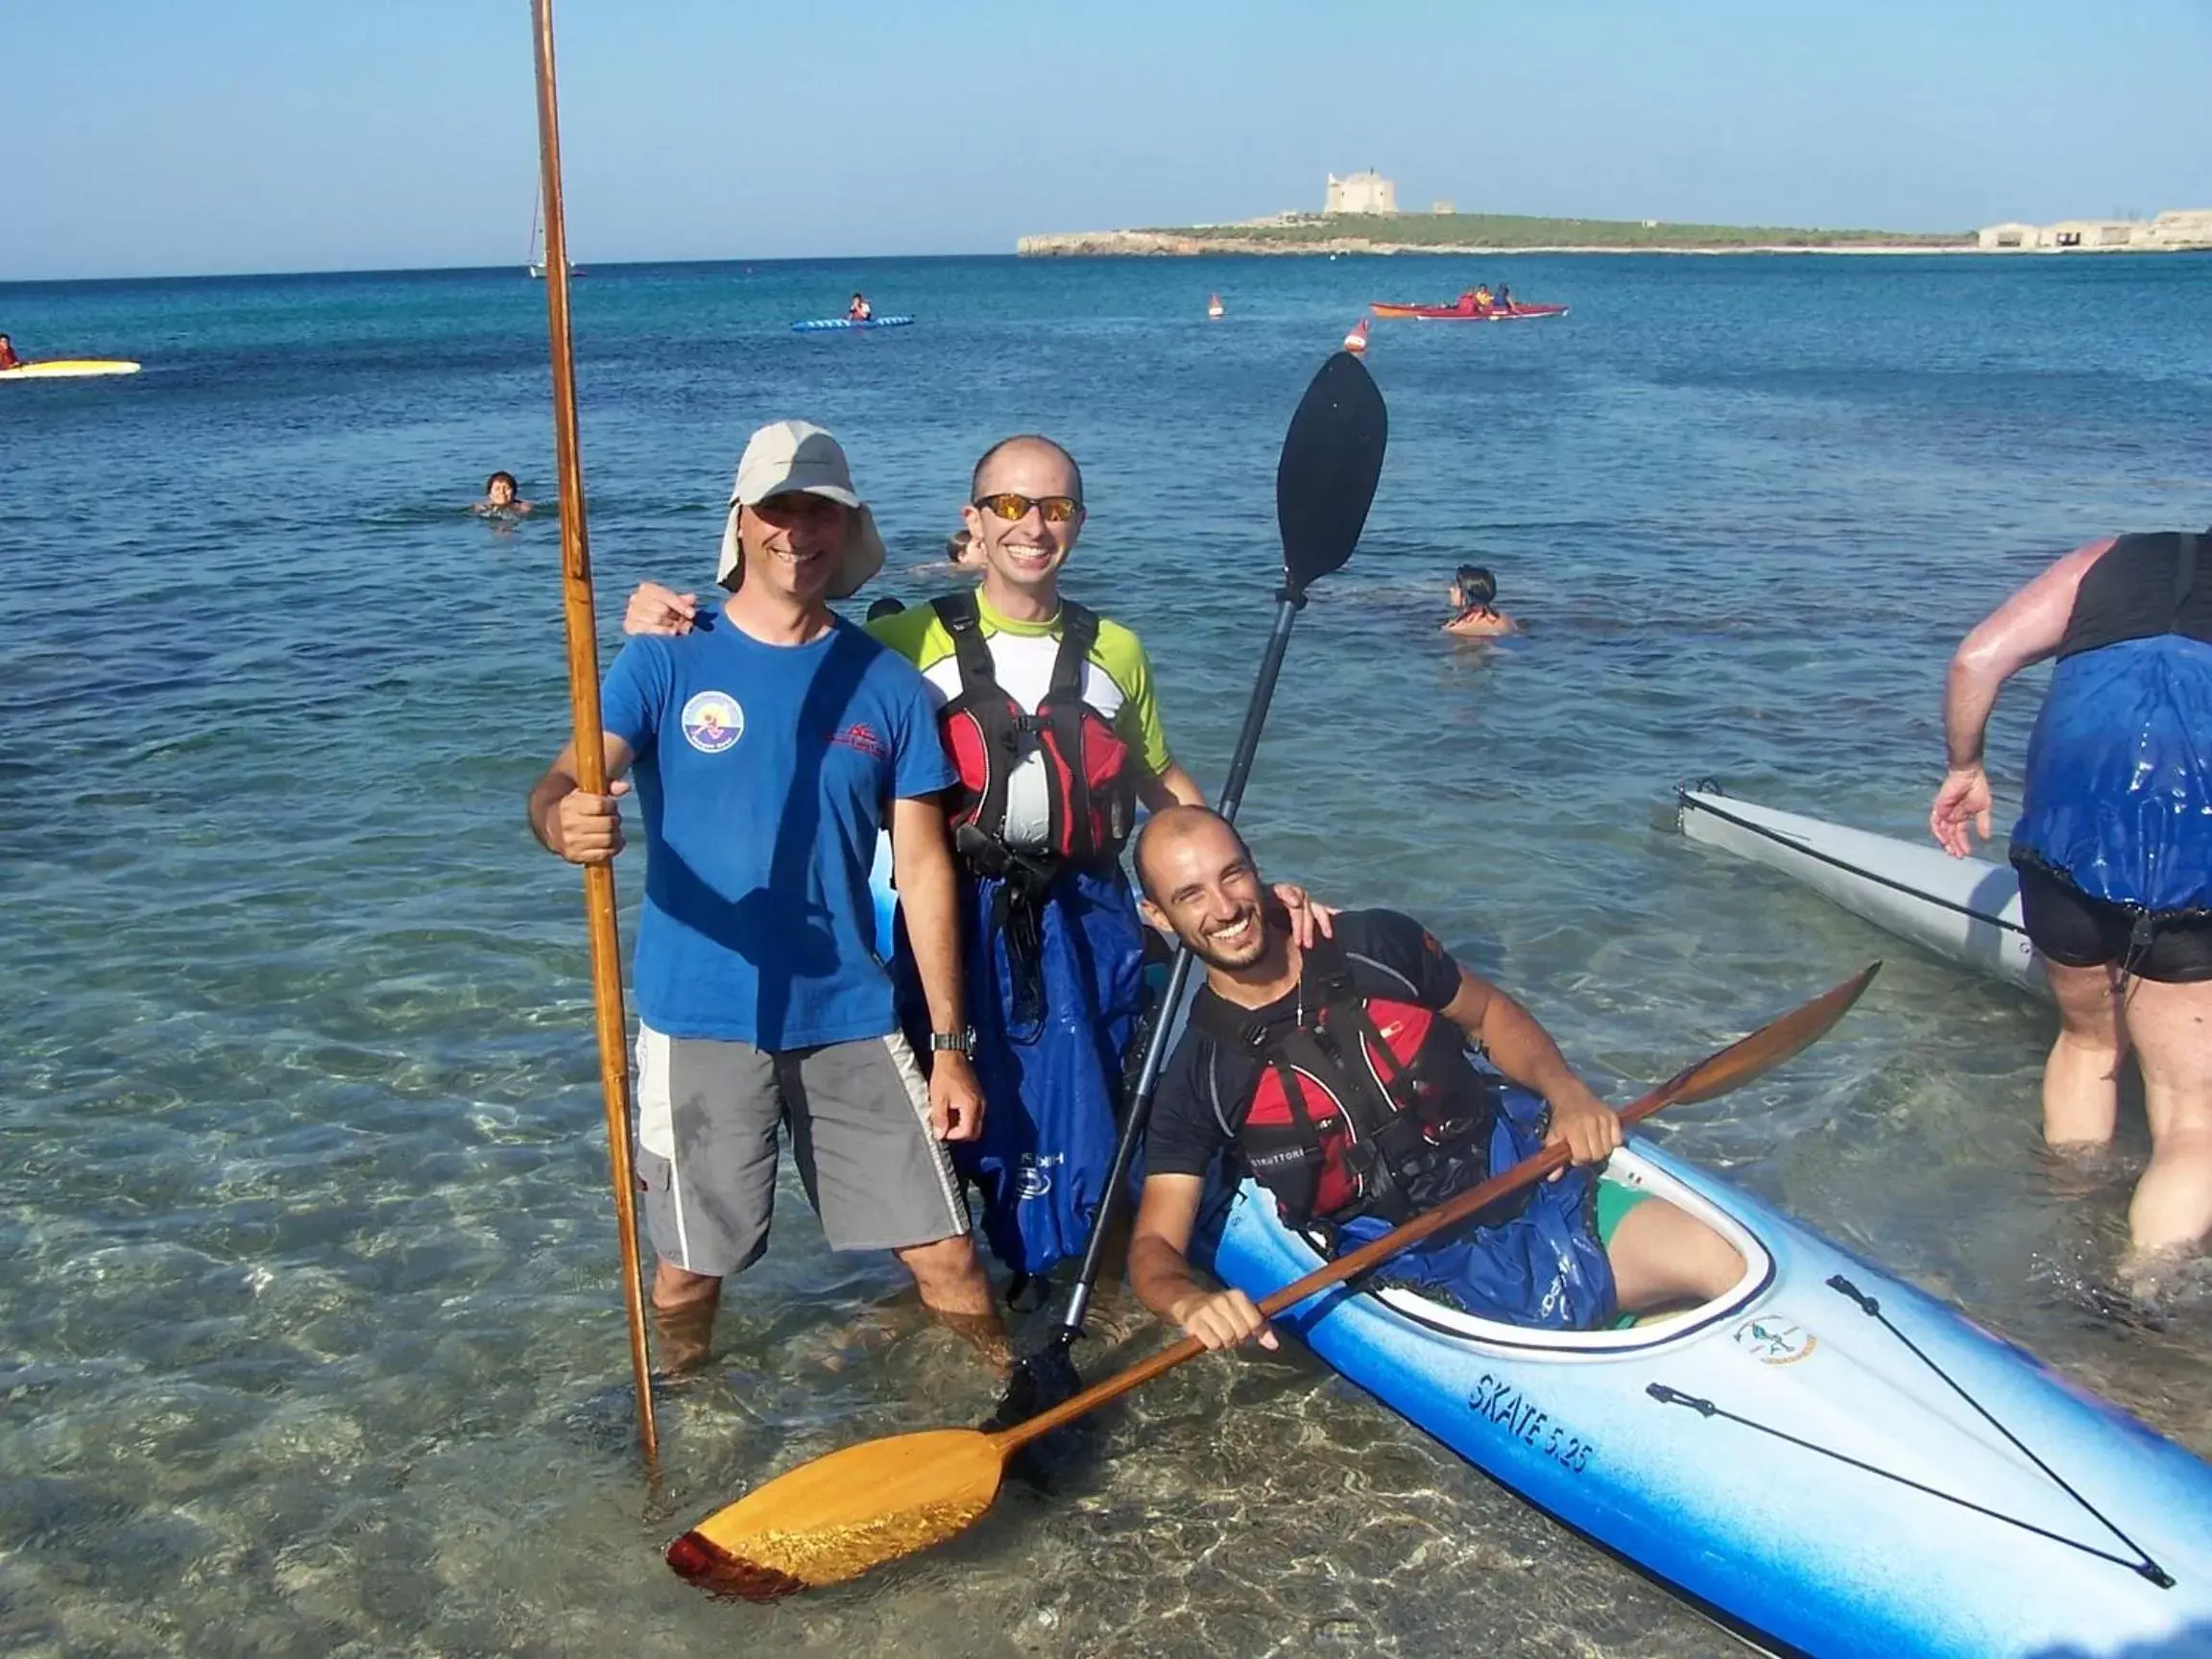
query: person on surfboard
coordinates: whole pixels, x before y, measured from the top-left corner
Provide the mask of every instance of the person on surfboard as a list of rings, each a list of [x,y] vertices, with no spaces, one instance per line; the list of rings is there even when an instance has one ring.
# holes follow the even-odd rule
[[[694,617],[681,637],[633,638],[609,670],[601,696],[609,792],[583,792],[571,742],[530,793],[529,824],[546,849],[576,863],[607,862],[623,849],[619,805],[634,767],[649,851],[632,975],[638,1012],[637,1169],[657,1263],[651,1296],[672,1367],[704,1358],[723,1281],[757,1262],[768,1245],[780,1127],[787,1126],[803,1183],[833,1250],[892,1251],[912,1275],[924,1304],[1003,1363],[1011,1360],[946,1146],[974,1140],[985,1117],[963,1004],[954,870],[941,794],[955,777],[938,740],[930,695],[915,667],[829,609],[881,568],[884,547],[835,439],[821,427],[788,420],[757,430],[737,466],[717,573],[730,597],[719,613]],[[892,984],[877,953],[870,863],[887,823],[933,1065],[926,1083],[898,1022]]]
[[[1267,894],[1251,854],[1233,826],[1206,807],[1179,806],[1153,816],[1138,838],[1135,858],[1147,922],[1189,948],[1207,970],[1183,1037],[1163,1076],[1146,1140],[1146,1175],[1129,1258],[1132,1285],[1148,1309],[1211,1348],[1275,1339],[1248,1295],[1201,1284],[1188,1257],[1211,1174],[1221,1161],[1250,1172],[1273,1196],[1286,1222],[1338,1255],[1556,1142],[1569,1147],[1573,1165],[1523,1197],[1394,1259],[1382,1279],[1452,1303],[1474,1316],[1553,1330],[1601,1329],[1619,1315],[1710,1300],[1730,1290],[1745,1271],[1743,1257],[1711,1226],[1666,1200],[1595,1178],[1623,1137],[1618,1118],[1576,1077],[1534,1017],[1494,985],[1467,972],[1415,921],[1386,909],[1336,913],[1333,938],[1301,947]]]
[[[1459,565],[1448,593],[1455,613],[1442,625],[1442,631],[1462,637],[1496,637],[1516,632],[1516,625],[1508,615],[1493,606],[1497,590],[1495,576],[1484,566],[1469,565]]]
[[[857,322],[873,321],[873,306],[862,293],[855,291],[849,303],[847,316],[849,321]]]
[[[16,352],[9,336],[5,334],[0,334],[0,370],[13,369],[22,366],[22,361]]]

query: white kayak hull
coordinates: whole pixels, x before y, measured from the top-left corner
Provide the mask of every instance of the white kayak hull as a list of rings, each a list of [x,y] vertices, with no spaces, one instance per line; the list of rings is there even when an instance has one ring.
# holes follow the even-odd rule
[[[1683,789],[1678,792],[1680,826],[1685,836],[1773,869],[1873,925],[1945,958],[2043,998],[2050,996],[2041,962],[2023,927],[2016,873],[2008,866],[1973,858],[1954,859],[1938,848],[1887,837],[1701,790]]]

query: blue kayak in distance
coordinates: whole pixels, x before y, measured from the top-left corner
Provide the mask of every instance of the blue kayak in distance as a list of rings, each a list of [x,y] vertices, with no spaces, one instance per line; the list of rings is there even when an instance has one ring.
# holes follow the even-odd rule
[[[792,331],[805,333],[815,332],[853,331],[911,325],[916,320],[912,315],[894,315],[874,318],[864,321],[846,318],[818,319],[796,322],[790,325]]]
[[[1474,1317],[1425,1292],[1390,1286],[1387,1265],[1361,1288],[1326,1290],[1275,1320],[1337,1373],[1523,1498],[1680,1594],[1759,1649],[1833,1659],[2212,1659],[2212,1466],[1964,1316],[1709,1173],[1632,1136],[1602,1178],[1672,1202],[1719,1230],[1746,1263],[1736,1286],[1703,1306],[1600,1332],[1531,1331]],[[1221,1280],[1260,1300],[1320,1263],[1318,1243],[1283,1224],[1272,1199],[1250,1181],[1214,1188],[1192,1253]],[[890,858],[880,845],[873,881],[881,950],[891,950]]]

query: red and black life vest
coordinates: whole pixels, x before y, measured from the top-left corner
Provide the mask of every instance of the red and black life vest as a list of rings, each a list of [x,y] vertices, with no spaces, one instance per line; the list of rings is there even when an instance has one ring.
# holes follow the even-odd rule
[[[1359,994],[1340,945],[1319,937],[1303,954],[1304,1018],[1290,1025],[1266,1025],[1211,994],[1195,1000],[1190,1019],[1219,1045],[1262,1062],[1240,1118],[1230,1110],[1222,1118],[1257,1180],[1273,1194],[1287,1224],[1297,1226],[1367,1214],[1397,1223],[1486,1177],[1492,1127],[1499,1110],[1498,1084],[1469,1065],[1462,1032],[1447,1017],[1408,999]]]
[[[950,635],[962,687],[940,712],[940,734],[959,777],[951,820],[957,846],[974,860],[996,848],[999,864],[1004,862],[1008,781],[1024,755],[1023,737],[1033,736],[1046,765],[1049,798],[1048,859],[1069,865],[1091,866],[1117,857],[1130,831],[1134,814],[1134,757],[1113,724],[1082,699],[1085,663],[1097,636],[1099,618],[1087,608],[1063,600],[1064,629],[1046,695],[1031,714],[999,686],[974,593],[934,598],[930,603]]]

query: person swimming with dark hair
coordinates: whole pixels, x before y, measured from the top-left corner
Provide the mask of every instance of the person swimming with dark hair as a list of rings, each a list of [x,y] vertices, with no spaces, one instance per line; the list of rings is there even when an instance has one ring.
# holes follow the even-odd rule
[[[1494,637],[1517,631],[1511,618],[1492,605],[1498,591],[1495,576],[1487,567],[1472,565],[1459,565],[1448,594],[1456,613],[1443,625],[1442,631],[1461,637]]]
[[[471,509],[483,516],[517,516],[530,514],[534,509],[534,503],[518,498],[518,484],[513,473],[497,469],[487,478],[484,498]]]

